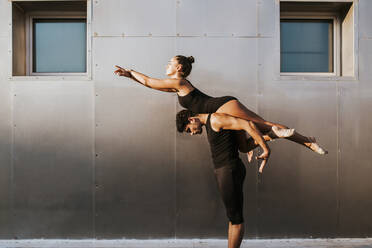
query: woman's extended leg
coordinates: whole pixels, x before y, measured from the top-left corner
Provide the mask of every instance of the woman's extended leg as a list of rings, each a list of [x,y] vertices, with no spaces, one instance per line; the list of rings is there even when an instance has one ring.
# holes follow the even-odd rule
[[[277,123],[274,123],[267,121],[257,114],[250,110],[237,100],[231,100],[222,105],[216,112],[217,113],[223,113],[248,120],[253,121],[261,131],[265,133],[270,131],[272,127],[272,126],[276,126],[280,128],[287,129],[289,128],[285,126]]]
[[[244,146],[242,143],[242,147],[245,147],[245,150],[238,150],[241,152],[245,153],[249,153],[249,156],[253,157],[253,150],[258,147],[258,145],[254,139],[250,137],[250,138],[247,139],[246,138]],[[322,148],[316,143],[316,139],[313,137],[309,137],[310,140],[311,138],[312,143],[304,146],[315,152],[321,154],[326,154],[329,152],[327,151],[326,151]],[[263,135],[265,141],[271,141],[275,139],[277,139],[277,137],[271,137],[268,135]],[[250,159],[248,157],[249,163],[250,161]]]
[[[231,100],[220,107],[215,113],[223,113],[227,114],[244,119],[248,120],[253,121],[261,132],[265,134],[271,132],[272,138],[279,138],[275,133],[275,128],[277,127],[289,130],[288,127],[280,124],[270,122],[265,120],[261,117],[252,111],[247,108],[237,100]],[[302,135],[295,131],[291,136],[285,138],[292,141],[302,145],[320,154],[325,154],[328,152],[324,150],[317,144],[315,139],[311,137],[307,137]]]

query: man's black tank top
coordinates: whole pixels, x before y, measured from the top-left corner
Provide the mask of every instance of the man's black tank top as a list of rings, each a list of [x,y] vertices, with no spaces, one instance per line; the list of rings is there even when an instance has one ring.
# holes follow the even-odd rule
[[[218,132],[216,132],[212,129],[210,121],[211,115],[209,113],[205,127],[206,126],[207,135],[214,164],[214,166],[216,169],[232,163],[234,163],[240,160],[238,150],[238,145],[235,139],[235,132],[231,130],[221,130]]]
[[[215,113],[218,109],[220,107],[227,102],[231,100],[238,100],[234,97],[230,96],[216,97],[212,97],[208,95],[205,94],[193,86],[195,88],[185,96],[178,96],[178,99],[181,106],[193,112],[198,114],[201,113]]]

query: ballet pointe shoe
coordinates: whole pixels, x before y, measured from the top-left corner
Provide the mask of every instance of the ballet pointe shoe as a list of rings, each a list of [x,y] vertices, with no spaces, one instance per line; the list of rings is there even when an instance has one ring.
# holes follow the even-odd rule
[[[316,141],[315,137],[309,137],[309,139],[311,142],[312,143],[307,143],[308,148],[317,153],[323,155],[328,154],[328,151],[325,150],[316,143]]]
[[[295,133],[295,129],[290,129],[280,128],[277,126],[272,126],[272,130],[274,134],[280,138],[286,138],[291,136]]]

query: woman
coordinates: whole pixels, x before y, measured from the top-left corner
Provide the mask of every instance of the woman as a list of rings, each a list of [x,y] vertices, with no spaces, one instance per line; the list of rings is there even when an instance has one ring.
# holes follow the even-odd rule
[[[252,111],[247,108],[234,97],[230,96],[218,97],[212,97],[205,94],[200,91],[195,87],[186,78],[191,72],[194,59],[192,56],[188,57],[177,55],[170,60],[166,68],[166,75],[169,77],[165,79],[155,79],[133,70],[129,70],[116,66],[118,68],[114,73],[120,76],[124,76],[130,78],[147,87],[158,90],[168,92],[173,92],[177,94],[180,105],[196,113],[222,113],[248,120],[253,122],[261,132],[270,135],[265,137],[265,140],[271,140],[271,138],[285,138],[305,146],[315,152],[321,154],[328,153],[318,145],[314,138],[306,137],[283,125],[267,121]],[[259,158],[264,159],[268,158],[270,151],[266,149]]]

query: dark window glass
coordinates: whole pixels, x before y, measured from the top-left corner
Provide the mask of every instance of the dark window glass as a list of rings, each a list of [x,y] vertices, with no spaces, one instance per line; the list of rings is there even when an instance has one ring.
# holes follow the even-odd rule
[[[86,72],[86,19],[33,19],[33,72],[58,72],[56,73],[65,72]]]
[[[319,20],[281,19],[280,28],[281,56],[281,72],[333,72],[333,20]]]

